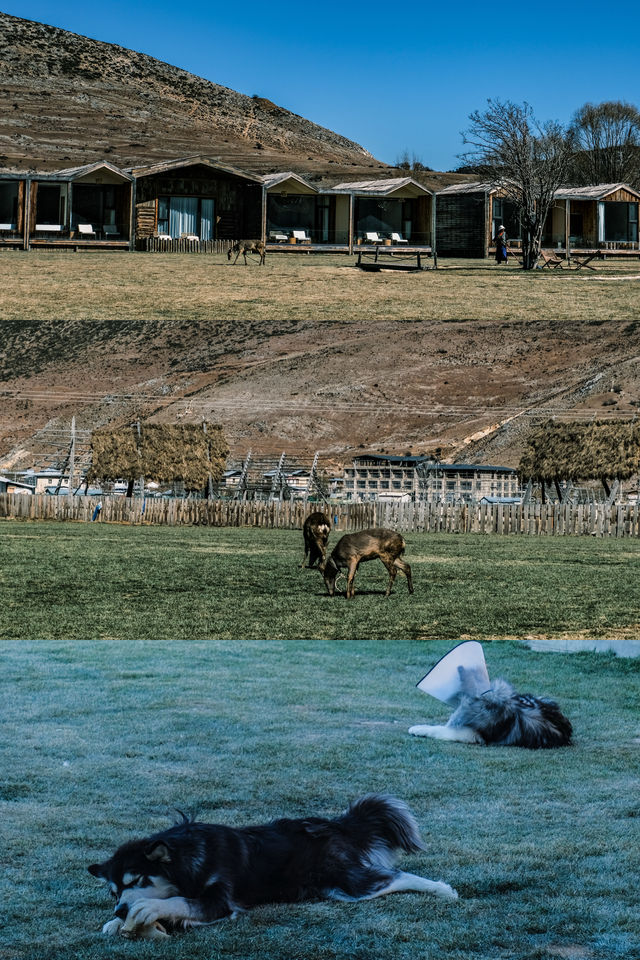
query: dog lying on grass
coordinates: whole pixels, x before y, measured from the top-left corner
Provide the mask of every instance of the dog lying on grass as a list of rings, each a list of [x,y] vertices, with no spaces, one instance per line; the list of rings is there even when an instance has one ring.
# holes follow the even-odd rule
[[[504,679],[495,679],[485,691],[478,692],[474,677],[466,684],[468,674],[470,679],[472,672],[459,665],[458,670],[462,679],[462,691],[459,704],[450,717],[446,725],[417,725],[410,727],[408,732],[413,735],[443,740],[503,746],[517,746],[531,749],[552,748],[570,745],[572,736],[572,725],[554,700],[519,693]]]
[[[354,801],[345,813],[335,818],[280,819],[268,824],[238,828],[196,822],[184,817],[182,822],[165,831],[121,845],[108,860],[87,867],[92,875],[106,881],[115,900],[114,918],[103,926],[103,933],[138,938],[163,937],[167,932],[215,922],[261,904],[296,902],[320,899],[355,901],[406,891],[427,892],[446,899],[457,899],[457,893],[448,884],[401,871],[394,865],[397,852],[416,852],[424,849],[415,820],[404,802],[388,795],[371,794]]]

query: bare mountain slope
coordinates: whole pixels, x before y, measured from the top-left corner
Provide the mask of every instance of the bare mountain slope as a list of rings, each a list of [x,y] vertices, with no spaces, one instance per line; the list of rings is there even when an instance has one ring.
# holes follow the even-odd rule
[[[50,169],[106,158],[121,166],[202,153],[223,157],[227,162],[256,160],[260,165],[297,158],[368,166],[374,159],[359,145],[286,110],[265,99],[246,96],[145,55],[114,45],[100,42],[49,26],[0,13],[0,58],[3,66],[0,94],[0,167]]]
[[[640,325],[637,318],[638,264],[598,263],[598,273],[587,277],[576,271],[524,273],[511,265],[505,272],[491,263],[453,262],[423,274],[362,273],[349,257],[269,254],[265,265],[232,266],[223,255],[78,254],[0,255],[0,309],[3,335],[0,344],[0,469],[42,461],[57,439],[63,446],[73,415],[81,430],[139,419],[173,423],[200,422],[203,417],[223,424],[235,457],[246,452],[311,456],[316,449],[340,462],[353,450],[441,451],[468,460],[516,465],[532,425],[541,418],[633,417],[640,406]]]

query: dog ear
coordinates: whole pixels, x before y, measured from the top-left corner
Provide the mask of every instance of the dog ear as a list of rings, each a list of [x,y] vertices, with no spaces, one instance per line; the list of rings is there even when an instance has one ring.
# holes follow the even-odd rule
[[[107,874],[106,867],[106,862],[102,864],[97,863],[88,866],[88,870],[92,876],[102,879],[106,879]]]
[[[144,852],[145,856],[149,861],[167,863],[171,862],[171,855],[169,849],[165,843],[157,841],[147,847]]]

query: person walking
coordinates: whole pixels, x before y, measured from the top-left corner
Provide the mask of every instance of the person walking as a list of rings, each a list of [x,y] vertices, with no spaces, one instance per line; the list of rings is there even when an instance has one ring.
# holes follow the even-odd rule
[[[497,264],[505,263],[506,265],[508,259],[507,248],[507,240],[506,231],[504,225],[500,225],[495,239],[496,247],[495,259]]]

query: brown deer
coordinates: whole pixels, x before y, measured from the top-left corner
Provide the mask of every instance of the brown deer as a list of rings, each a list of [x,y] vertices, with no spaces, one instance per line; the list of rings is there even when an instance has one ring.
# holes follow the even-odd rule
[[[233,253],[236,252],[234,266],[241,254],[244,256],[244,264],[247,265],[247,254],[256,253],[259,257],[259,264],[264,266],[266,254],[266,246],[262,241],[256,240],[238,241],[228,250],[228,260],[230,261]]]
[[[308,565],[310,569],[317,560],[320,571],[324,568],[326,557],[327,546],[331,525],[330,519],[324,513],[317,511],[307,515],[303,525],[303,533],[305,552],[301,567],[305,567],[308,555],[309,559]]]
[[[336,579],[341,568],[348,568],[346,598],[351,600],[355,593],[354,580],[357,569],[361,562],[379,558],[389,572],[389,581],[385,595],[389,597],[398,569],[407,577],[409,593],[414,593],[410,565],[401,559],[406,545],[402,536],[396,532],[386,528],[374,528],[361,531],[357,533],[344,535],[334,548],[324,567],[323,574],[329,595],[334,596]]]

